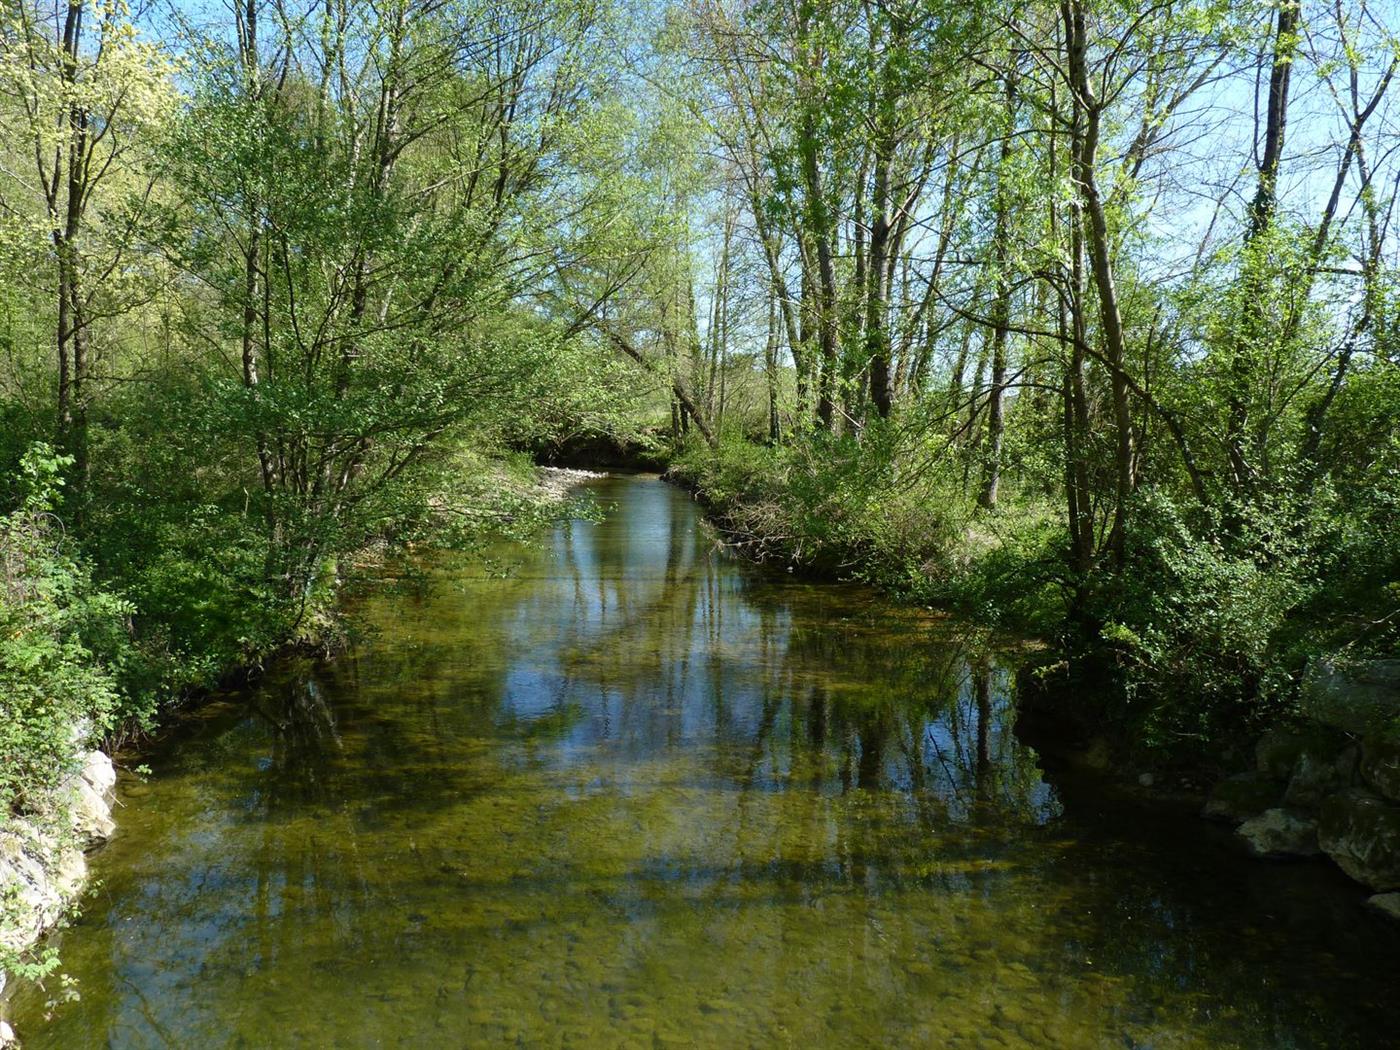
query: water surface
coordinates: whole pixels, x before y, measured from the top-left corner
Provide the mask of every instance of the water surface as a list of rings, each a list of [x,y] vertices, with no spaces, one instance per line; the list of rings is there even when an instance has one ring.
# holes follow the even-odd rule
[[[1394,931],[1360,919],[1358,890],[1324,864],[1278,868],[1238,859],[1225,836],[1191,818],[1113,805],[1044,775],[1036,755],[1012,735],[1006,669],[944,618],[888,604],[861,588],[800,582],[718,554],[685,495],[651,478],[610,478],[591,487],[612,508],[605,520],[555,528],[536,548],[499,547],[488,560],[434,562],[425,585],[380,585],[355,610],[372,632],[347,658],[287,667],[257,689],[219,705],[152,757],[150,779],[123,778],[120,835],[91,858],[100,889],[60,943],[77,1001],[56,981],[19,992],[15,1018],[30,1047],[906,1047],[1386,1047],[1400,1036],[1400,945]]]

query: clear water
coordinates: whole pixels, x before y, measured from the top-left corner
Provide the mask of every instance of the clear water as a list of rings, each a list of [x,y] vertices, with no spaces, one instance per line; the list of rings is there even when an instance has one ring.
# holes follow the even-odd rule
[[[425,586],[379,585],[356,610],[374,631],[349,657],[288,668],[259,688],[216,705],[151,759],[152,778],[123,778],[119,836],[91,858],[99,889],[60,944],[78,999],[56,981],[19,990],[14,1017],[28,1047],[234,1047],[1380,1047],[1400,1044],[1400,935],[1363,917],[1358,890],[1323,864],[1278,868],[1237,858],[1227,838],[1192,817],[1125,806],[1043,774],[1036,756],[1011,734],[1007,673],[942,618],[893,606],[859,588],[798,582],[716,553],[686,495],[649,478],[610,478],[592,487],[613,509],[604,521],[557,528],[536,548],[501,547],[490,562],[436,562]]]

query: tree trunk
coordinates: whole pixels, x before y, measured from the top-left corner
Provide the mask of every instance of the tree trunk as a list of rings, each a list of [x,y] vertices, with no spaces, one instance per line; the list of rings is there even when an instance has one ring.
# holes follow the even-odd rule
[[[1062,392],[1065,453],[1065,493],[1073,593],[1071,614],[1076,619],[1084,615],[1090,578],[1095,562],[1095,544],[1089,476],[1087,445],[1090,428],[1090,412],[1085,386],[1085,348],[1088,344],[1085,317],[1086,290],[1082,225],[1075,203],[1068,224],[1062,223],[1057,202],[1052,197],[1049,218],[1052,234],[1058,242],[1060,231],[1067,225],[1069,256],[1068,288],[1060,295],[1057,314],[1060,345],[1067,356]],[[1081,132],[1082,107],[1073,100],[1069,151],[1073,154]],[[1052,180],[1056,171],[1056,148],[1052,139],[1048,160]]]
[[[1085,233],[1084,242],[1098,299],[1100,328],[1104,343],[1104,359],[1109,368],[1116,443],[1115,464],[1116,481],[1114,511],[1107,545],[1117,567],[1123,565],[1127,506],[1134,486],[1134,449],[1128,384],[1125,373],[1126,345],[1112,263],[1112,249],[1103,202],[1097,183],[1097,150],[1103,106],[1091,90],[1087,66],[1087,31],[1083,0],[1064,0],[1062,7],[1066,33],[1067,65],[1072,87],[1083,116],[1082,133],[1073,145],[1072,168],[1081,211],[1080,221]]]
[[[992,251],[996,288],[992,312],[993,331],[992,340],[991,382],[988,398],[988,440],[984,463],[984,476],[978,503],[985,509],[993,509],[998,502],[1005,425],[1004,409],[1012,288],[1010,277],[1008,245],[1010,200],[1005,184],[1015,126],[1016,89],[1014,75],[1007,75],[1005,84],[1009,125],[1001,144],[1000,165],[996,180],[995,213]]]
[[[776,303],[770,294],[768,317],[768,328],[765,349],[765,371],[768,401],[768,431],[770,443],[776,445],[781,441],[781,430],[779,410],[778,335],[778,323]]]
[[[834,233],[817,152],[817,133],[811,84],[808,84],[801,120],[799,139],[800,161],[805,194],[805,222],[804,239],[808,245],[807,257],[815,252],[817,263],[817,287],[814,299],[816,324],[820,353],[817,414],[820,425],[829,430],[835,430],[835,382],[838,365],[837,322],[836,311],[837,299],[833,239]],[[799,24],[799,45],[804,52],[808,51],[809,35],[805,17]],[[803,61],[815,65],[816,56],[803,53]]]
[[[1264,339],[1264,309],[1269,299],[1265,285],[1262,262],[1246,253],[1243,265],[1243,311],[1229,356],[1225,446],[1235,492],[1242,493],[1253,487],[1255,472],[1245,453],[1245,437],[1251,412],[1251,387],[1255,378],[1252,357],[1257,343]],[[1258,160],[1256,191],[1249,208],[1246,248],[1256,242],[1273,224],[1277,199],[1277,183],[1284,146],[1290,97],[1291,69],[1297,46],[1298,21],[1301,9],[1300,0],[1283,0],[1277,10],[1270,82],[1266,107],[1264,141]]]
[[[874,171],[872,221],[866,278],[867,288],[865,326],[866,354],[869,364],[870,390],[871,400],[880,418],[889,418],[892,408],[890,349],[886,320],[888,295],[887,260],[891,228],[889,208],[890,144],[887,138],[877,144]]]

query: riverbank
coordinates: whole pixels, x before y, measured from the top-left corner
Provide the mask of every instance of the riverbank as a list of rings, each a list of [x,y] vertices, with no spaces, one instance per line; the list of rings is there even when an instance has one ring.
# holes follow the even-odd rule
[[[8,818],[0,827],[0,950],[9,958],[26,960],[15,976],[35,980],[52,973],[58,959],[52,952],[34,957],[32,951],[44,935],[73,913],[88,877],[86,853],[105,842],[115,831],[113,812],[116,772],[110,759],[103,751],[94,749],[80,753],[80,766],[40,799],[30,812]],[[16,1033],[5,1018],[4,1006],[11,975],[0,967],[0,1048],[16,1041]]]
[[[5,1012],[7,965],[16,977],[36,979],[48,976],[61,966],[56,952],[38,950],[46,935],[76,915],[87,881],[87,853],[103,845],[117,830],[113,809],[116,773],[109,753],[96,747],[90,723],[61,727],[70,743],[57,760],[66,772],[53,786],[30,789],[26,806],[0,820],[0,1047],[15,1038]],[[601,472],[540,466],[526,483],[517,476],[496,478],[495,491],[509,493],[503,504],[525,529],[560,512],[580,485],[604,476]],[[111,736],[121,741],[121,761],[139,763],[145,747],[197,712],[201,699],[214,694],[213,688],[186,694],[179,703],[163,710],[157,720],[110,735],[106,747],[116,755]],[[319,636],[308,635],[258,659],[257,664],[226,669],[220,678],[222,692],[250,683],[291,652],[332,652],[343,632],[333,616],[322,616]],[[347,560],[347,571],[363,573],[382,560],[389,547],[382,542],[365,548],[357,558]],[[444,521],[459,522],[466,511],[460,499],[442,503]],[[487,515],[472,523],[476,534],[508,524]]]
[[[1005,604],[1006,579],[1019,565],[1033,581],[1037,570],[1013,543],[997,547],[973,518],[949,533],[947,511],[928,511],[923,529],[907,522],[887,532],[876,519],[861,518],[857,500],[834,489],[816,497],[845,504],[837,515],[821,502],[821,528],[812,528],[812,507],[795,507],[792,482],[779,483],[763,453],[746,457],[691,453],[675,462],[665,477],[691,492],[734,550],[814,579],[861,580],[911,604],[947,608],[995,629],[1015,629],[1039,636],[1042,656],[1027,667],[1018,729],[1034,747],[1092,775],[1114,781],[1145,801],[1164,799],[1199,807],[1202,817],[1234,827],[1241,849],[1264,861],[1326,857],[1373,894],[1369,902],[1378,913],[1400,920],[1400,716],[1400,661],[1361,660],[1340,667],[1316,657],[1288,701],[1263,710],[1226,740],[1206,739],[1200,747],[1151,748],[1134,735],[1142,723],[1115,715],[1102,693],[1132,687],[1111,663],[1130,656],[1105,638],[1091,654],[1092,686],[1075,672],[1061,621],[1043,608],[1030,613],[1024,598]]]

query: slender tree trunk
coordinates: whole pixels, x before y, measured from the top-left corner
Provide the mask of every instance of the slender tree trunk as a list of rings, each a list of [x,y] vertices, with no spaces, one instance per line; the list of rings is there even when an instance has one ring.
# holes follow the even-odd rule
[[[781,441],[781,429],[779,408],[778,333],[778,319],[775,298],[770,294],[769,303],[767,338],[765,348],[765,372],[768,400],[768,430],[770,443],[776,445]]]
[[[262,201],[255,184],[250,182],[244,261],[243,304],[241,323],[241,365],[244,386],[252,392],[261,382],[258,358],[260,280],[263,245]],[[262,102],[261,74],[258,47],[259,0],[247,0],[243,7],[241,30],[241,56],[247,100],[253,107],[260,107]],[[256,449],[264,491],[269,495],[274,491],[277,471],[266,434],[258,427],[255,437]],[[278,527],[273,523],[272,530],[275,536]]]
[[[988,440],[984,464],[983,484],[979,496],[979,504],[986,509],[994,508],[998,502],[1005,425],[1004,410],[1012,288],[1010,277],[1008,244],[1010,199],[1005,184],[1015,126],[1016,89],[1014,75],[1007,75],[1005,83],[1008,124],[1000,149],[1000,167],[996,178],[995,213],[992,251],[996,289],[992,312],[993,331],[992,338],[991,382],[988,398]]]
[[[796,345],[803,348],[800,358],[795,355],[796,417],[802,430],[806,430],[810,423],[813,409],[812,388],[819,359],[812,351],[812,299],[808,270],[804,262],[799,278],[798,336]]]
[[[61,225],[53,234],[58,262],[57,335],[59,372],[57,413],[60,447],[74,458],[68,477],[74,526],[82,528],[88,483],[87,400],[88,332],[80,274],[82,263],[81,239],[89,193],[88,150],[89,113],[76,97],[68,105],[64,116],[66,140],[56,151],[50,207],[56,213],[60,195],[63,203]],[[69,0],[64,20],[62,40],[63,65],[62,78],[68,90],[77,96],[84,8],[80,0]]]
[[[817,267],[817,286],[814,297],[815,317],[820,353],[817,414],[821,426],[829,430],[835,430],[835,383],[838,366],[837,323],[837,296],[833,242],[834,232],[817,151],[818,143],[813,100],[807,99],[803,107],[799,139],[800,161],[806,201],[804,238],[809,246],[806,256],[816,255]],[[816,55],[810,52],[808,28],[803,17],[799,27],[799,40],[804,62],[815,63]]]
[[[1245,440],[1251,413],[1251,389],[1256,378],[1253,359],[1257,344],[1265,340],[1265,311],[1268,301],[1264,262],[1247,251],[1272,227],[1276,208],[1278,179],[1284,147],[1290,98],[1291,70],[1296,49],[1301,9],[1300,0],[1282,0],[1277,9],[1270,81],[1266,103],[1263,147],[1258,156],[1256,191],[1249,209],[1243,276],[1243,310],[1229,357],[1225,444],[1234,490],[1242,494],[1253,487],[1256,474],[1245,452]]]
[[[1096,557],[1087,446],[1090,429],[1090,411],[1085,385],[1085,348],[1088,344],[1085,318],[1086,288],[1082,224],[1077,200],[1072,206],[1068,223],[1061,221],[1058,204],[1052,197],[1049,218],[1052,235],[1058,243],[1067,227],[1069,256],[1068,286],[1058,297],[1058,327],[1060,344],[1066,357],[1062,394],[1065,453],[1065,495],[1070,547],[1070,567],[1073,580],[1072,616],[1077,620],[1085,616],[1089,583]],[[1069,152],[1076,153],[1082,125],[1082,107],[1073,99]],[[1052,139],[1048,159],[1052,180],[1058,167],[1056,147]]]
[[[887,65],[881,72],[883,82],[874,106],[873,171],[869,263],[866,281],[865,351],[868,362],[870,399],[881,419],[889,418],[893,407],[891,344],[887,322],[892,279],[891,261],[900,246],[892,241],[895,235],[891,201],[891,173],[897,142],[897,92],[899,86],[895,70]],[[892,33],[885,50],[889,55],[900,55],[905,49],[904,35],[896,29]]]
[[[1315,479],[1320,469],[1319,455],[1322,441],[1324,422],[1344,384],[1360,338],[1369,330],[1378,309],[1382,309],[1384,290],[1379,286],[1382,269],[1382,254],[1385,243],[1381,210],[1373,194],[1363,192],[1361,201],[1367,222],[1370,245],[1362,268],[1363,302],[1360,316],[1347,334],[1325,393],[1307,410],[1304,441],[1299,455],[1308,480]],[[1355,141],[1355,150],[1364,184],[1369,184],[1371,176],[1360,141]]]
[[[1126,344],[1113,269],[1112,248],[1103,201],[1097,183],[1097,150],[1103,106],[1090,87],[1087,63],[1087,29],[1083,0],[1063,0],[1062,9],[1066,34],[1066,57],[1071,86],[1083,115],[1082,132],[1073,148],[1072,168],[1081,208],[1080,220],[1085,229],[1084,241],[1099,306],[1099,321],[1104,344],[1104,358],[1109,367],[1116,445],[1115,464],[1116,482],[1114,507],[1108,545],[1116,566],[1123,565],[1127,506],[1134,486],[1134,441],[1126,372]]]
[[[889,207],[890,152],[892,145],[887,137],[877,144],[874,168],[872,222],[870,234],[869,261],[866,276],[867,287],[865,324],[866,350],[869,367],[871,401],[881,419],[888,418],[892,409],[890,345],[886,322],[888,298],[887,264],[891,227]]]

